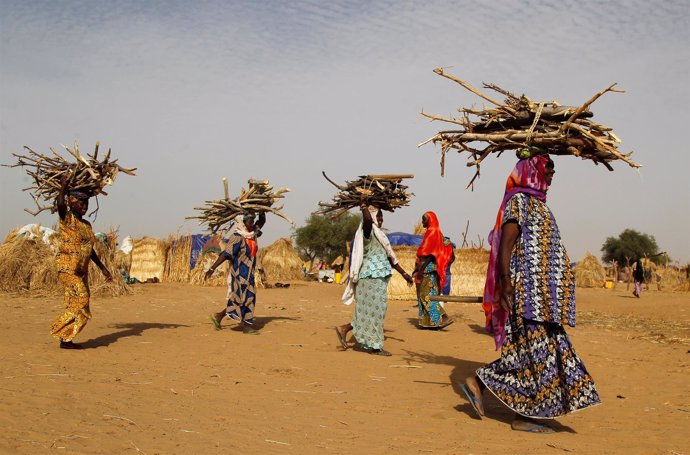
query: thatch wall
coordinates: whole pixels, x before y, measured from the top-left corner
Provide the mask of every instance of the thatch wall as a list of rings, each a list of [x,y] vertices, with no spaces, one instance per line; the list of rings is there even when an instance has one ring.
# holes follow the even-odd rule
[[[205,286],[227,286],[227,279],[229,262],[225,261],[220,265],[208,280],[204,279],[206,271],[214,264],[220,254],[214,251],[210,251],[199,255],[195,268],[191,271],[189,281],[190,284]],[[263,287],[263,282],[257,267],[257,273],[255,273],[255,283],[257,287]],[[222,247],[225,248],[225,244],[221,243]]]
[[[0,245],[0,291],[26,293],[37,296],[58,295],[63,294],[63,287],[58,278],[56,263],[57,236],[54,236],[55,242],[52,247],[44,243],[40,238],[32,239],[27,239],[15,237],[11,240]],[[113,282],[107,282],[98,268],[91,262],[89,266],[89,281],[91,294],[95,296],[117,296],[131,293],[131,289],[124,283],[113,262],[114,253],[105,245],[98,240],[93,247],[104,266],[110,271],[113,278]]]
[[[289,238],[280,238],[266,248],[263,248],[258,251],[258,260],[264,273],[265,278],[268,283],[296,280],[304,280],[304,275],[302,271],[302,261],[294,248]]]
[[[575,283],[577,287],[592,288],[599,288],[604,286],[606,279],[606,271],[594,255],[587,251],[585,258],[577,262],[574,268]]]
[[[454,250],[456,260],[451,267],[451,295],[482,296],[483,294],[489,255],[489,250],[477,248],[463,248]],[[394,300],[416,300],[416,292],[414,286],[410,288],[400,274],[394,271],[388,287],[388,298]],[[416,258],[417,247],[403,246],[393,247],[399,262],[403,269],[409,273],[413,271]]]
[[[163,282],[168,247],[168,243],[165,241],[148,237],[134,241],[133,248],[131,254],[131,264],[129,272],[130,277],[135,278],[143,283],[148,279],[156,278]]]
[[[190,282],[192,271],[190,268],[192,249],[192,235],[173,237],[171,235],[168,239],[169,248],[166,260],[164,274],[164,281],[169,282],[173,282],[186,283]]]

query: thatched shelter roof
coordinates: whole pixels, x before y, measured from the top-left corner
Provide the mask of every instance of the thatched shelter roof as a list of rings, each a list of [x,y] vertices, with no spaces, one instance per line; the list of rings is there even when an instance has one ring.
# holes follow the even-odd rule
[[[583,260],[577,262],[574,268],[575,282],[578,287],[594,288],[595,287],[603,287],[606,279],[606,272],[604,268],[600,263],[596,257],[589,252],[588,252]]]
[[[263,248],[258,251],[258,259],[260,266],[263,270],[267,282],[271,283],[283,281],[300,280],[304,279],[302,268],[303,261],[298,255],[289,238],[280,238],[266,248]]]
[[[133,247],[131,254],[131,263],[129,273],[130,277],[135,278],[144,283],[147,279],[156,278],[163,281],[166,260],[169,244],[165,241],[149,237],[145,237],[135,241]]]

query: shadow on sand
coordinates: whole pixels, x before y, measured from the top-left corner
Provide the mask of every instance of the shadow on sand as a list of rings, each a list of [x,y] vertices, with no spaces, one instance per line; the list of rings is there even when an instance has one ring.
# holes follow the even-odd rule
[[[153,323],[124,323],[110,325],[107,327],[119,330],[87,341],[81,344],[86,348],[93,348],[107,346],[117,341],[121,338],[135,336],[140,336],[145,330],[156,329],[171,329],[181,327],[188,327],[190,326],[179,324]]]

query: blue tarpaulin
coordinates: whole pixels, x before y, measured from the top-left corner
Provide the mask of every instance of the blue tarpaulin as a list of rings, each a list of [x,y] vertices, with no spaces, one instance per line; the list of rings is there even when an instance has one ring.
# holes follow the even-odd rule
[[[386,234],[392,246],[418,246],[422,244],[423,236],[412,234],[405,233],[401,232],[394,232]]]

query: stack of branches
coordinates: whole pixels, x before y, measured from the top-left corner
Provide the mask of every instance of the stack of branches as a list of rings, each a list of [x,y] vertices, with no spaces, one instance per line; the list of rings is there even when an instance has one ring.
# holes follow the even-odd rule
[[[27,173],[33,180],[34,184],[22,191],[29,191],[37,206],[37,211],[25,210],[34,216],[45,210],[50,210],[51,214],[57,210],[56,199],[61,188],[61,181],[64,176],[71,176],[67,187],[67,191],[80,191],[86,193],[90,196],[107,195],[104,190],[105,186],[113,184],[119,171],[129,175],[135,175],[136,168],[123,168],[117,163],[117,159],[110,161],[111,149],[106,153],[102,161],[98,161],[98,155],[100,143],[96,143],[93,154],[87,154],[86,158],[82,156],[75,141],[72,148],[62,145],[66,152],[75,158],[76,162],[70,162],[50,147],[53,156],[47,156],[36,152],[27,146],[23,147],[28,154],[24,155],[13,153],[12,155],[17,158],[17,163],[10,165],[2,165],[8,167],[24,167]]]
[[[198,225],[207,224],[209,233],[213,234],[230,229],[236,216],[240,215],[270,212],[293,224],[291,220],[281,212],[283,205],[273,206],[276,202],[283,198],[285,193],[290,192],[289,188],[282,188],[274,191],[268,180],[248,180],[248,190],[242,188],[239,196],[234,199],[230,199],[227,179],[223,178],[225,199],[205,201],[205,207],[194,207],[202,213],[197,216],[186,217],[186,219],[200,219]],[[225,224],[227,228],[222,229]]]
[[[332,203],[320,201],[318,204],[320,208],[317,213],[330,215],[334,219],[344,214],[350,209],[359,206],[362,202],[380,209],[392,212],[396,209],[407,205],[413,194],[407,192],[408,186],[401,184],[403,179],[415,177],[411,174],[364,175],[353,181],[346,181],[345,185],[339,185],[334,182],[322,171],[323,176],[340,191],[333,198]]]
[[[621,141],[613,132],[611,128],[591,121],[593,114],[589,109],[590,105],[607,92],[624,92],[615,88],[615,83],[595,95],[580,107],[564,106],[555,101],[545,102],[533,101],[525,95],[517,96],[493,84],[484,83],[484,88],[492,90],[506,97],[502,103],[477,90],[464,81],[444,72],[440,67],[433,72],[455,82],[496,107],[481,109],[459,108],[460,118],[448,118],[421,112],[424,117],[460,126],[454,129],[441,131],[418,146],[431,142],[441,144],[441,175],[444,176],[445,154],[450,150],[469,153],[467,166],[477,168],[468,188],[479,175],[481,162],[492,153],[500,154],[507,150],[516,150],[522,159],[537,151],[544,151],[554,155],[572,155],[604,165],[608,170],[613,171],[610,161],[620,160],[635,168],[641,167],[630,159],[631,153],[619,153],[617,146]]]

